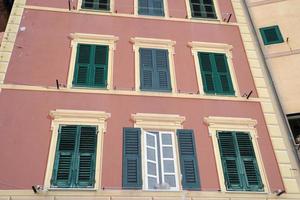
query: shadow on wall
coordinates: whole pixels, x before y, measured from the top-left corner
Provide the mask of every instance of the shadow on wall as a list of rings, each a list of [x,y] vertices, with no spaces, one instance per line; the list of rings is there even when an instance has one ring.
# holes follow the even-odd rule
[[[6,26],[9,16],[14,0],[0,0],[0,32],[4,32],[6,27]]]

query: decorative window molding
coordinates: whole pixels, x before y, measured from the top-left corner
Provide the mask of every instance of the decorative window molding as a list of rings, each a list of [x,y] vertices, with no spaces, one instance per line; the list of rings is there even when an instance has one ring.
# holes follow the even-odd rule
[[[171,130],[182,129],[183,127],[182,123],[186,120],[184,116],[175,115],[163,114],[156,114],[142,113],[138,113],[136,114],[132,114],[132,119],[134,122],[134,126],[135,128],[139,128],[155,130]]]
[[[199,18],[201,17],[197,18],[192,16],[192,11],[190,0],[185,0],[187,13],[187,18],[190,19],[202,20],[211,21],[221,21],[221,14],[219,6],[217,0],[213,0],[215,10],[217,18],[218,19],[210,18]]]
[[[107,81],[107,85],[106,89],[110,91],[113,87],[112,88],[113,76],[113,67],[114,51],[116,48],[116,42],[117,42],[119,38],[115,36],[109,35],[88,34],[80,33],[74,33],[70,34],[70,39],[72,39],[71,44],[72,51],[71,56],[67,84],[67,88],[71,88],[73,87],[72,83],[73,81],[75,68],[77,51],[78,44],[102,45],[106,45],[109,47],[108,58],[108,62]],[[93,89],[88,87],[87,87],[89,89]]]
[[[235,71],[233,66],[232,57],[232,52],[233,46],[228,44],[220,43],[213,43],[201,42],[193,41],[188,43],[188,46],[191,47],[191,50],[194,57],[195,68],[197,79],[199,91],[200,94],[205,95],[211,95],[209,94],[205,94],[203,87],[203,83],[202,79],[198,54],[198,52],[216,53],[220,53],[225,54],[227,58],[227,62],[229,70],[231,77],[233,88],[235,92],[235,97],[240,96],[240,94],[236,77]]]
[[[56,188],[52,188],[50,183],[53,171],[53,167],[55,159],[56,148],[57,144],[59,127],[61,125],[88,125],[97,126],[98,131],[98,135],[96,155],[97,156],[95,170],[95,188],[63,188],[63,190],[96,190],[100,187],[101,183],[102,160],[103,140],[103,135],[106,131],[106,123],[107,119],[111,117],[110,113],[99,111],[89,111],[73,110],[69,110],[57,109],[59,110],[50,111],[49,115],[52,119],[51,126],[51,131],[52,133],[49,153],[48,157],[47,168],[44,181],[44,185],[45,189],[52,190],[56,190]],[[62,189],[61,187],[57,189]]]
[[[175,41],[164,39],[147,38],[135,37],[136,38],[131,38],[131,42],[133,43],[133,50],[135,53],[135,87],[136,91],[141,91],[140,88],[140,62],[139,49],[142,48],[163,49],[168,51],[169,66],[172,91],[173,94],[177,91],[176,80],[175,70],[174,57],[175,52],[174,47],[176,43]]]
[[[152,18],[169,18],[168,0],[163,0],[164,12],[164,16],[147,15],[139,15],[138,11],[139,7],[138,2],[140,0],[134,0],[134,15],[136,16],[140,16]]]
[[[96,12],[114,12],[115,2],[115,0],[109,0],[110,2],[109,1],[110,5],[110,9],[108,10],[92,9],[82,8],[82,4],[83,0],[78,0],[77,6],[77,10],[81,11],[81,10],[85,11]]]
[[[257,121],[253,119],[247,118],[242,118],[222,117],[211,116],[204,118],[204,121],[208,126],[209,135],[213,138],[212,139],[214,149],[214,153],[216,157],[216,162],[220,185],[221,191],[226,192],[227,190],[226,188],[224,175],[219,147],[217,135],[218,131],[226,131],[245,132],[249,133],[253,139],[252,140],[254,150],[257,161],[258,166],[262,181],[265,187],[263,193],[267,193],[269,190],[269,185],[266,177],[266,173],[263,166],[263,162],[261,156],[257,139],[257,131],[255,127],[257,125]],[[241,192],[240,190],[235,192]],[[256,193],[262,193],[261,191]]]

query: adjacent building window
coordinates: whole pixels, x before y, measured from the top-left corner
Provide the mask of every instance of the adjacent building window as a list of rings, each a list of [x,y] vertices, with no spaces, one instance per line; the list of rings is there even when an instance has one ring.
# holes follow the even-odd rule
[[[132,189],[161,190],[179,190],[180,187],[179,182],[180,178],[179,173],[179,167],[176,166],[179,159],[182,176],[182,189],[199,189],[200,185],[199,181],[198,168],[193,132],[190,130],[177,130],[178,147],[176,146],[175,137],[176,137],[174,132],[164,131],[148,131],[138,128],[124,128],[123,139],[123,188]],[[177,147],[180,154],[178,159],[177,151]]]
[[[229,69],[226,55],[221,53],[214,53],[198,52],[199,65],[200,65],[203,88],[204,92],[208,94],[234,95],[235,93],[233,86]]]
[[[138,0],[138,14],[143,15],[159,16],[163,16],[165,15],[164,10],[164,0]]]
[[[268,45],[280,43],[284,42],[282,35],[280,31],[279,26],[275,25],[277,26],[266,27],[262,28],[259,29],[263,39],[264,45]]]
[[[192,17],[199,18],[206,18],[217,19],[217,17],[214,4],[214,0],[188,0],[190,1],[191,13]]]
[[[288,121],[293,135],[294,140],[296,144],[300,144],[300,115],[298,112],[297,114],[293,114],[286,116],[288,117]]]
[[[221,158],[226,187],[228,191],[263,191],[263,186],[257,162],[255,154],[253,147],[252,140],[251,136],[247,133],[243,132],[237,132],[219,131],[217,134],[218,141]]]
[[[78,44],[77,49],[76,63],[75,68],[73,82],[73,86],[86,87],[93,87],[106,88],[107,84],[108,66],[108,55],[109,47],[105,45]]]
[[[141,48],[139,49],[140,61],[140,89],[144,91],[165,91],[167,92],[172,90],[171,87],[170,73],[169,66],[169,59],[168,50],[160,49]]]
[[[97,127],[93,126],[65,125],[60,125],[59,130],[58,137],[52,176],[51,183],[51,187],[66,188],[93,188],[95,181],[96,148],[97,144]]]
[[[101,10],[105,10],[109,11],[110,9],[110,0],[82,0],[82,3],[81,8],[86,9]]]

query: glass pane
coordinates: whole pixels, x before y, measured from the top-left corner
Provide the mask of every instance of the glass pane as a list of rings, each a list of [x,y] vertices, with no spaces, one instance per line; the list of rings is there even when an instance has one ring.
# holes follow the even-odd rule
[[[174,165],[174,161],[172,160],[165,160],[164,162],[163,160],[164,166],[164,172],[167,173],[174,173],[175,172]]]
[[[155,137],[151,135],[147,134],[146,138],[147,136],[147,142],[146,142],[148,146],[155,147]]]
[[[156,164],[149,162],[147,162],[148,167],[148,171],[147,169],[149,175],[156,175],[154,176],[158,175],[156,173]]]
[[[152,177],[148,177],[148,189],[155,189],[155,187],[157,184],[157,179]]]
[[[170,134],[162,134],[162,144],[165,145],[172,145],[172,138]]]
[[[168,183],[170,187],[176,187],[176,182],[175,175],[165,175],[164,178],[166,183]]]
[[[147,159],[152,161],[156,161],[155,150],[153,149],[147,148]]]
[[[163,147],[163,158],[173,158],[173,148],[171,147]]]

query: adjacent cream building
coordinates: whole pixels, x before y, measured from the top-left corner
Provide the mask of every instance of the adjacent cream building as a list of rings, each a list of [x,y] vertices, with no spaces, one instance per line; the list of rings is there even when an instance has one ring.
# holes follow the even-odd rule
[[[300,0],[246,0],[254,27],[255,27],[259,42],[262,50],[271,76],[279,98],[284,113],[288,119],[293,137],[292,137],[292,142],[298,146],[300,142],[300,83],[299,79],[300,75],[299,62],[300,64],[300,38],[299,40],[300,30],[299,26],[300,18]]]

